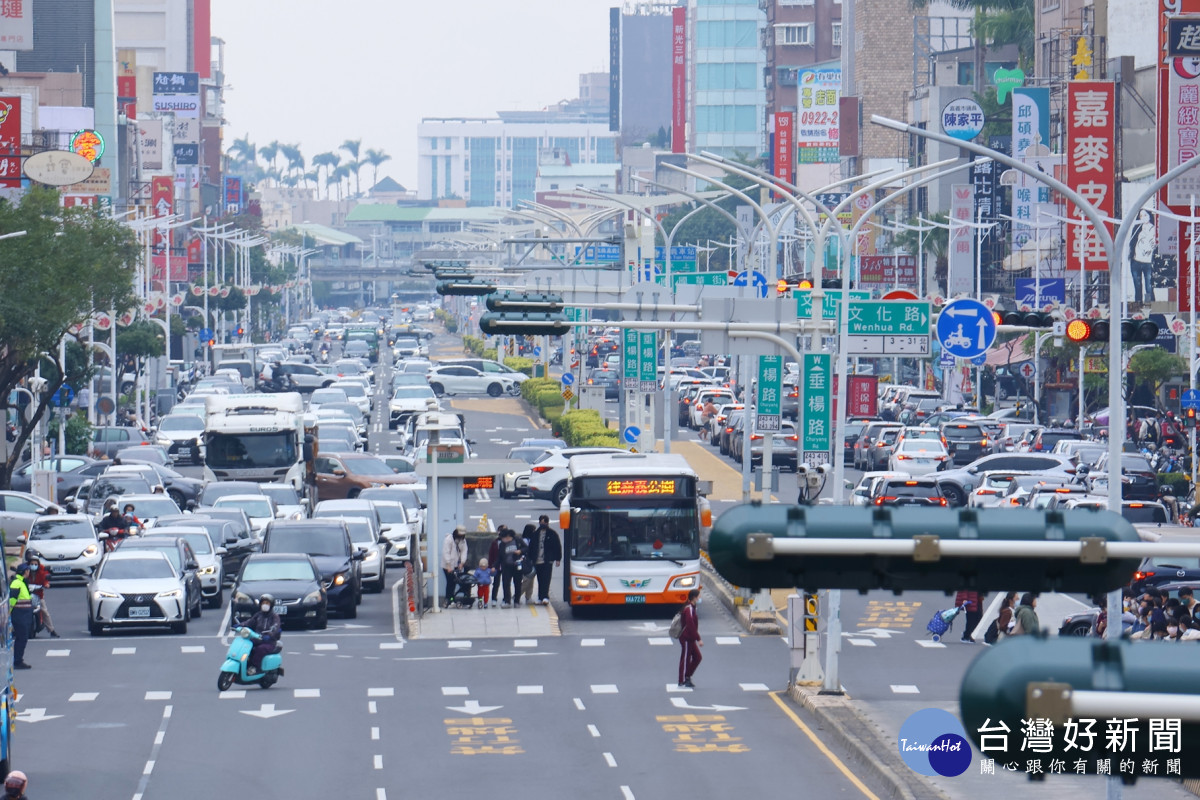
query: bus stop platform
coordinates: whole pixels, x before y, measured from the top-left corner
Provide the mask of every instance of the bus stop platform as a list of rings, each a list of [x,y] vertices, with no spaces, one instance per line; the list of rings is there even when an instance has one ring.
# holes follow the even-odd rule
[[[409,632],[410,638],[415,639],[537,638],[542,637],[556,637],[561,635],[557,614],[552,605],[523,605],[513,608],[449,608],[437,610],[428,609],[418,618],[410,619]]]

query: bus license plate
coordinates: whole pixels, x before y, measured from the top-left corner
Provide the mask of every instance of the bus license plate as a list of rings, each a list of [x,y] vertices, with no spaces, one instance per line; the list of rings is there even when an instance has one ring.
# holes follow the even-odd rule
[[[143,606],[141,607],[129,607],[129,615],[131,618],[136,617],[143,617],[148,618],[150,615],[150,608]]]
[[[646,601],[646,595],[628,594],[625,597],[625,604],[644,604]]]

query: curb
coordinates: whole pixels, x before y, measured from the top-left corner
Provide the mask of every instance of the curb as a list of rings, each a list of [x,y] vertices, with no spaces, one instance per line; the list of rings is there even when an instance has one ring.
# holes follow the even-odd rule
[[[706,557],[701,558],[701,571],[702,585],[709,589],[740,625],[751,635],[782,635],[783,631],[775,615],[754,614],[749,607],[738,603],[739,596],[737,590],[713,570]]]

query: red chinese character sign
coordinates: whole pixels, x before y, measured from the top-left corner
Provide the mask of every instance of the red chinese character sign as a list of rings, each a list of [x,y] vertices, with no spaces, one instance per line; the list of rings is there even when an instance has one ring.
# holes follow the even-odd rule
[[[794,113],[788,112],[773,114],[775,136],[774,141],[774,174],[783,181],[791,184],[793,177],[792,169],[793,161],[793,127]]]
[[[1107,81],[1072,81],[1067,84],[1067,150],[1066,154],[1067,184],[1086,199],[1102,216],[1111,218],[1115,212],[1114,195],[1115,154],[1114,83]],[[1069,270],[1108,270],[1107,254],[1097,233],[1076,205],[1068,204],[1071,219],[1085,220],[1084,224],[1071,225],[1068,234],[1068,252],[1065,267]]]
[[[0,186],[12,188],[20,187],[22,175],[20,151],[21,137],[21,98],[17,96],[2,96],[0,100]]]
[[[70,145],[72,151],[86,158],[94,164],[98,161],[105,151],[105,143],[103,137],[94,130],[87,129],[76,132],[72,137]]]
[[[672,10],[672,115],[671,148],[673,153],[683,153],[686,149],[685,131],[686,113],[686,7],[677,7]]]

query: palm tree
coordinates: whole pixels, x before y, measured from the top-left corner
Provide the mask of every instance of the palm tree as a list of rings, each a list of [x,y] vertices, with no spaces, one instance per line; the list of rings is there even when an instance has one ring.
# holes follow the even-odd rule
[[[377,172],[380,165],[386,161],[391,160],[391,156],[380,149],[367,149],[364,158],[365,161],[371,165],[373,169],[372,187],[378,184]]]
[[[268,173],[278,178],[279,174],[275,167],[274,163],[279,154],[280,144],[278,141],[272,141],[267,145],[260,147],[258,153],[268,165]]]
[[[280,146],[280,151],[287,162],[289,174],[294,172],[302,174],[306,166],[306,162],[298,144],[284,144]]]
[[[355,178],[355,194],[359,195],[359,173],[364,162],[359,160],[359,156],[362,140],[360,139],[354,140],[346,139],[339,148],[350,154],[351,160],[348,165],[349,171],[353,173]]]
[[[230,144],[228,152],[239,163],[244,165],[254,163],[257,156],[257,147],[249,141],[248,133],[241,138],[233,140]]]
[[[327,179],[327,186],[332,182],[337,185],[338,193],[338,201],[342,201],[342,186],[343,180],[347,179],[351,173],[348,164],[341,164],[335,168]]]
[[[312,159],[311,164],[319,169],[324,166],[326,170],[326,195],[328,198],[328,187],[331,182],[330,180],[332,171],[337,167],[340,162],[341,158],[336,152],[326,152],[315,155]]]
[[[984,56],[989,42],[993,45],[1016,44],[1018,48],[1020,66],[1029,71],[1032,67],[1034,52],[1034,15],[1033,0],[949,0],[951,7],[975,11],[972,32],[975,43],[975,73],[974,90],[977,95],[982,95],[984,87]],[[928,5],[928,0],[912,0],[913,8],[922,9]]]
[[[319,186],[319,182],[320,174],[318,168],[304,173],[303,178],[306,184],[311,183],[315,189]]]

